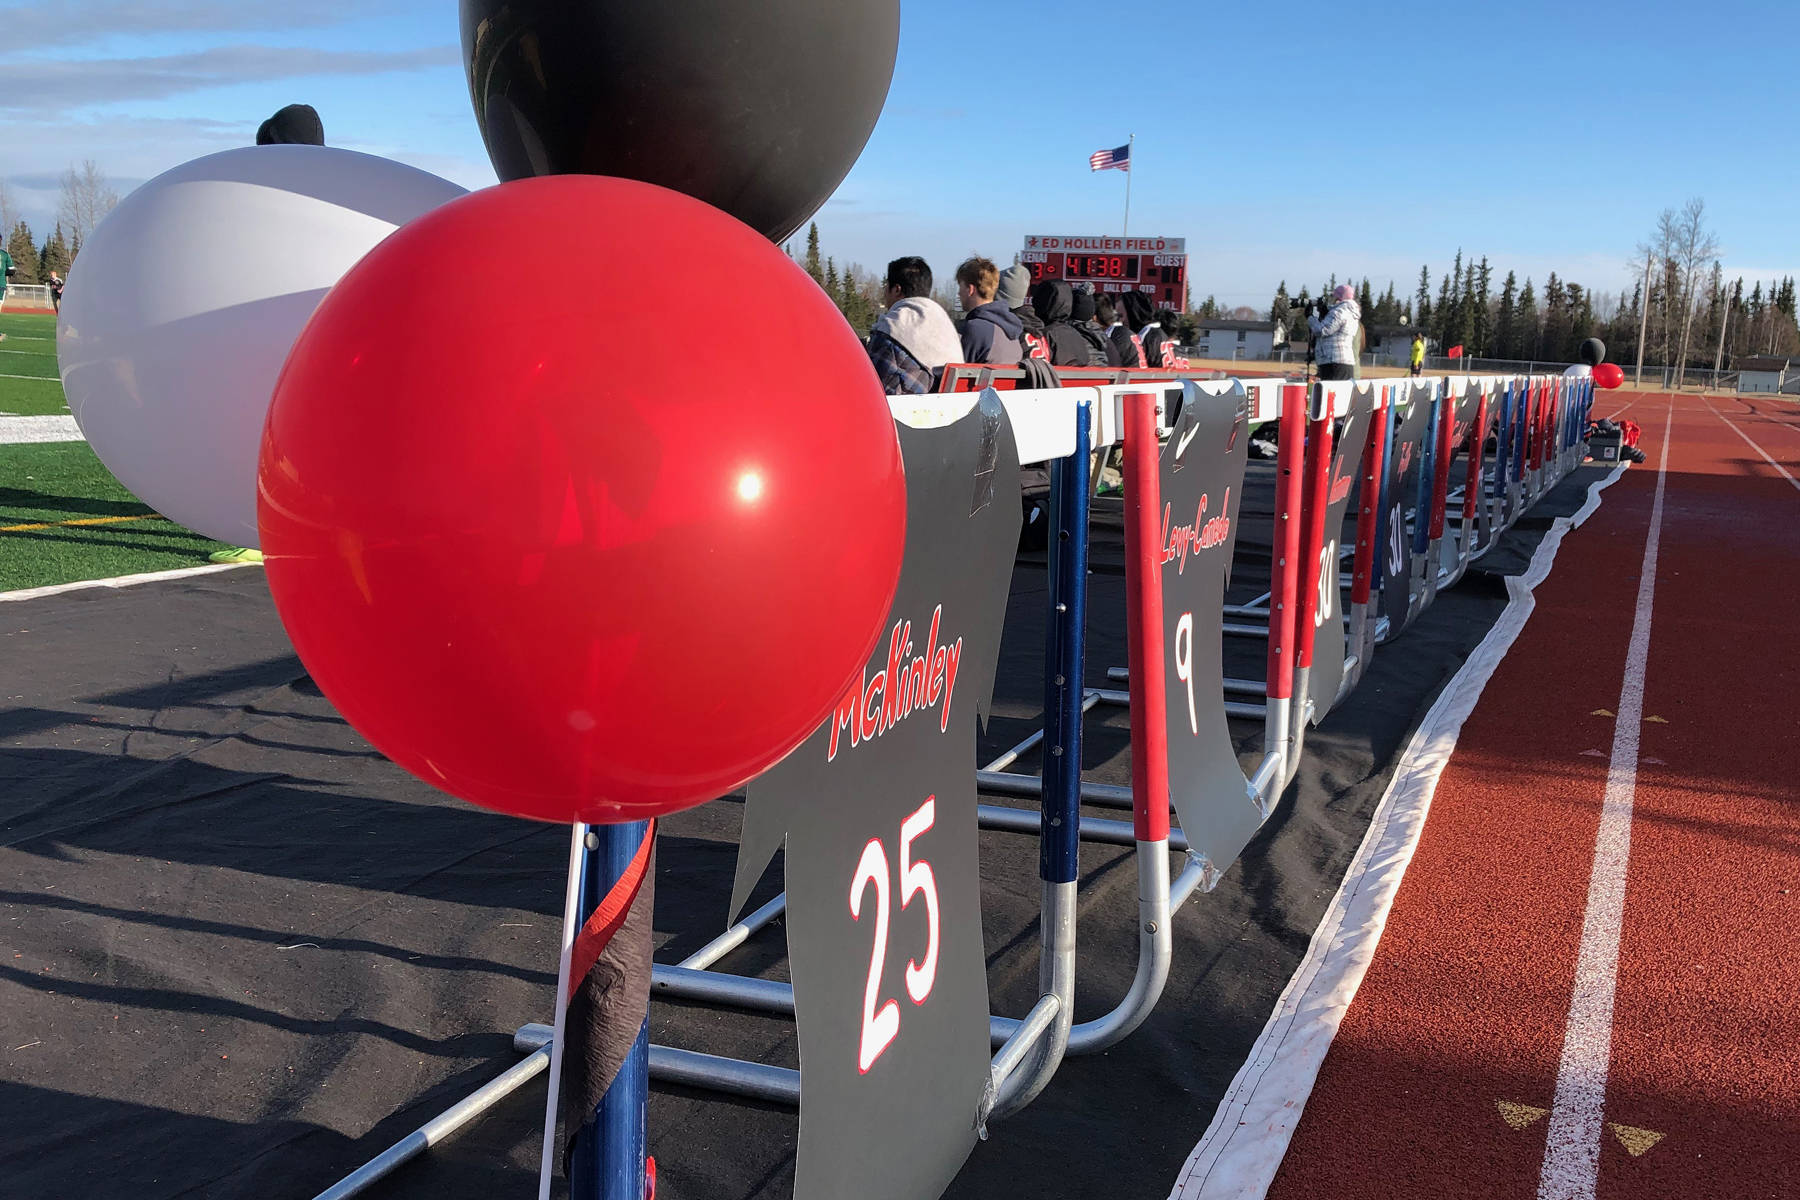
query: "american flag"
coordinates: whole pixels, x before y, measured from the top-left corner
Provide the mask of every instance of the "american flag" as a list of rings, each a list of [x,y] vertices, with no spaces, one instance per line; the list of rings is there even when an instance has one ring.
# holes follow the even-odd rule
[[[1093,154],[1090,159],[1090,167],[1093,172],[1110,169],[1117,169],[1130,172],[1130,148],[1129,144],[1112,149],[1101,150]]]

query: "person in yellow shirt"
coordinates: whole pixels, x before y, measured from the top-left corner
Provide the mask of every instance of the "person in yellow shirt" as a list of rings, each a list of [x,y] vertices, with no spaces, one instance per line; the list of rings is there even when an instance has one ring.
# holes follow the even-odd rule
[[[1422,334],[1416,334],[1411,345],[1410,359],[1411,375],[1416,378],[1421,374],[1423,362],[1425,355],[1425,340]]]

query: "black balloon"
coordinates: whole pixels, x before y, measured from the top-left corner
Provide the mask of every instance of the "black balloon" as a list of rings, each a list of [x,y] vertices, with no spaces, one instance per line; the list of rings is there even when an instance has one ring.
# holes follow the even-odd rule
[[[1596,337],[1590,337],[1583,342],[1580,348],[1581,361],[1591,367],[1600,365],[1606,358],[1606,348],[1602,340]]]
[[[778,242],[792,234],[823,204],[857,159],[884,105],[897,53],[900,0],[461,0],[461,37],[475,112],[493,165],[502,180],[549,174],[588,173],[632,178],[678,190],[722,209]]]

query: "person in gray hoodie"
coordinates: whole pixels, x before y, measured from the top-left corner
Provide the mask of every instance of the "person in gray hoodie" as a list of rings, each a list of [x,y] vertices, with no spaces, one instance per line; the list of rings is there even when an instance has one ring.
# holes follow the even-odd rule
[[[982,257],[971,257],[959,265],[956,274],[959,301],[965,316],[960,326],[964,362],[974,364],[1014,365],[1020,362],[1024,353],[1022,339],[1024,328],[1022,320],[996,298],[1001,273],[994,263]]]
[[[1333,305],[1322,317],[1317,314],[1309,316],[1309,328],[1315,340],[1315,353],[1320,381],[1357,379],[1359,372],[1358,338],[1362,313],[1353,288],[1348,285],[1339,285],[1332,294]]]
[[[885,392],[890,395],[919,395],[934,391],[944,366],[959,361],[963,355],[962,339],[948,313],[931,297],[933,275],[922,257],[910,256],[889,263],[886,280],[888,310],[879,318],[870,334],[867,348]]]

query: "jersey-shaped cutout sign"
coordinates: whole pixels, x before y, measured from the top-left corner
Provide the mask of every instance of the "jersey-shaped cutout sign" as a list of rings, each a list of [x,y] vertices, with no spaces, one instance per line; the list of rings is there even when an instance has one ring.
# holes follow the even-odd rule
[[[1485,430],[1477,430],[1478,441],[1470,446],[1470,453],[1480,455],[1480,469],[1477,474],[1479,485],[1476,508],[1475,547],[1484,547],[1491,544],[1493,533],[1493,514],[1492,495],[1489,476],[1495,466],[1496,454],[1487,451],[1487,438],[1493,434],[1501,414],[1501,399],[1504,393],[1504,384],[1493,387],[1483,386],[1482,391],[1487,397],[1487,425]]]
[[[749,787],[733,899],[735,915],[786,836],[787,929],[801,1065],[801,1119],[794,1195],[797,1200],[931,1200],[948,1187],[976,1141],[978,1112],[990,1071],[989,1008],[980,898],[976,772],[977,722],[989,713],[1021,516],[1018,451],[1006,414],[991,394],[964,418],[943,428],[898,428],[909,490],[905,561],[886,631],[860,680],[825,727]]]
[[[1431,387],[1416,385],[1408,390],[1405,412],[1389,417],[1397,422],[1390,456],[1391,480],[1385,526],[1382,601],[1382,613],[1389,619],[1389,639],[1398,635],[1411,621],[1412,557],[1412,538],[1406,515],[1414,508],[1433,400]],[[1414,518],[1421,521],[1429,520],[1429,512],[1422,512]]]
[[[1457,398],[1453,407],[1454,420],[1451,443],[1451,466],[1448,493],[1455,493],[1465,478],[1468,459],[1474,448],[1465,445],[1473,428],[1480,401],[1481,387],[1472,380],[1462,395]],[[1462,505],[1450,505],[1447,500],[1445,532],[1440,549],[1439,565],[1442,570],[1453,572],[1459,564],[1462,552]]]
[[[1372,388],[1357,388],[1352,394],[1350,408],[1334,443],[1325,525],[1325,544],[1320,554],[1318,599],[1309,697],[1314,707],[1314,725],[1322,721],[1336,703],[1343,678],[1346,654],[1346,639],[1341,602],[1342,593],[1339,562],[1345,517],[1357,482],[1370,428],[1373,399]]]
[[[1236,542],[1249,439],[1246,395],[1240,386],[1223,395],[1201,394],[1195,403],[1184,405],[1161,455],[1161,567],[1169,781],[1173,805],[1192,850],[1209,861],[1208,887],[1231,865],[1265,818],[1237,761],[1224,707],[1222,632],[1225,593]]]

